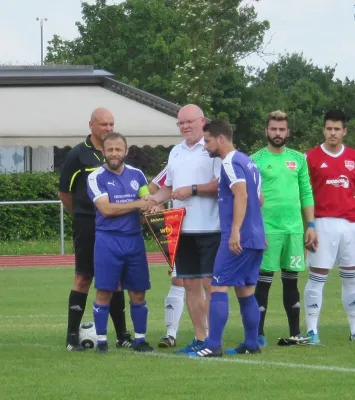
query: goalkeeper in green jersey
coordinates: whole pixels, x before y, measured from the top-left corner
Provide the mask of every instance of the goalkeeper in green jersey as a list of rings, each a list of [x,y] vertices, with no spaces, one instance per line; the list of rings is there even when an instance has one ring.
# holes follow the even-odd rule
[[[259,336],[259,346],[267,346],[264,331],[264,323],[267,309],[269,292],[271,286],[274,273],[281,269],[281,276],[283,287],[283,301],[289,324],[290,339],[280,339],[279,344],[291,344],[304,343],[308,340],[301,334],[299,325],[300,307],[300,297],[297,284],[298,280],[298,272],[304,271],[305,267],[304,253],[305,247],[312,251],[317,244],[317,240],[314,225],[314,204],[306,160],[303,154],[285,147],[289,134],[287,115],[278,110],[269,114],[265,133],[269,143],[267,147],[250,156],[258,167],[262,178],[262,191],[264,198],[262,210],[267,241],[267,248],[264,254],[255,294],[259,305],[260,313]],[[304,232],[303,216],[307,224],[306,232]]]

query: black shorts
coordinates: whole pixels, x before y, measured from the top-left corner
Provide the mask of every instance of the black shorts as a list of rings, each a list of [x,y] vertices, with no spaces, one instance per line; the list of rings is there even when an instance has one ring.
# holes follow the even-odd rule
[[[74,217],[72,226],[73,234],[73,238],[75,254],[75,273],[81,275],[88,277],[94,277],[94,255],[95,233],[95,218],[85,217]]]
[[[193,278],[212,277],[215,258],[220,244],[220,233],[204,233],[202,234],[181,234],[175,263],[176,265],[176,274],[178,278]]]

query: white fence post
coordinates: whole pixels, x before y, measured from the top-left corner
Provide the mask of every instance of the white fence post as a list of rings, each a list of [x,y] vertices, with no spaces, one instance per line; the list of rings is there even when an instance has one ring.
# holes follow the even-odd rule
[[[66,254],[65,253],[64,233],[64,207],[62,202],[60,200],[60,250],[62,255]]]

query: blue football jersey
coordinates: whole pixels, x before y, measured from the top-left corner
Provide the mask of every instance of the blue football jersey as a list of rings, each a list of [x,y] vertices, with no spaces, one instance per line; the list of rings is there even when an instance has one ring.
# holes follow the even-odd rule
[[[230,237],[232,228],[234,196],[230,188],[236,183],[241,182],[245,182],[248,196],[246,214],[240,231],[241,239],[241,246],[245,248],[265,250],[265,235],[260,203],[261,179],[259,171],[253,161],[246,155],[237,151],[231,151],[225,158],[222,163],[221,174],[219,183],[218,196],[219,212],[221,228],[222,241],[227,241]]]
[[[125,164],[124,168],[121,174],[114,173],[108,170],[103,166],[98,168],[88,176],[88,195],[94,202],[102,196],[108,196],[110,203],[125,203],[135,201],[139,199],[139,194],[140,188],[149,184],[142,171]],[[138,210],[120,216],[110,217],[104,217],[96,207],[96,230],[114,231],[120,234],[131,235],[136,234],[141,232],[141,227],[140,214]]]

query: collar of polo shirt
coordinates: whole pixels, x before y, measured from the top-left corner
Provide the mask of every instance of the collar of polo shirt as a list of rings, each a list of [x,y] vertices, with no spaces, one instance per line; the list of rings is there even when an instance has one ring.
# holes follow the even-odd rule
[[[182,140],[184,141],[180,144],[184,147],[189,149],[193,149],[195,146],[200,145],[204,146],[205,143],[204,138],[205,137],[202,137],[199,142],[196,143],[192,146],[191,147],[187,145],[186,140]]]
[[[93,145],[91,139],[91,134],[89,134],[86,139],[84,143],[86,147],[91,148],[93,148]]]

